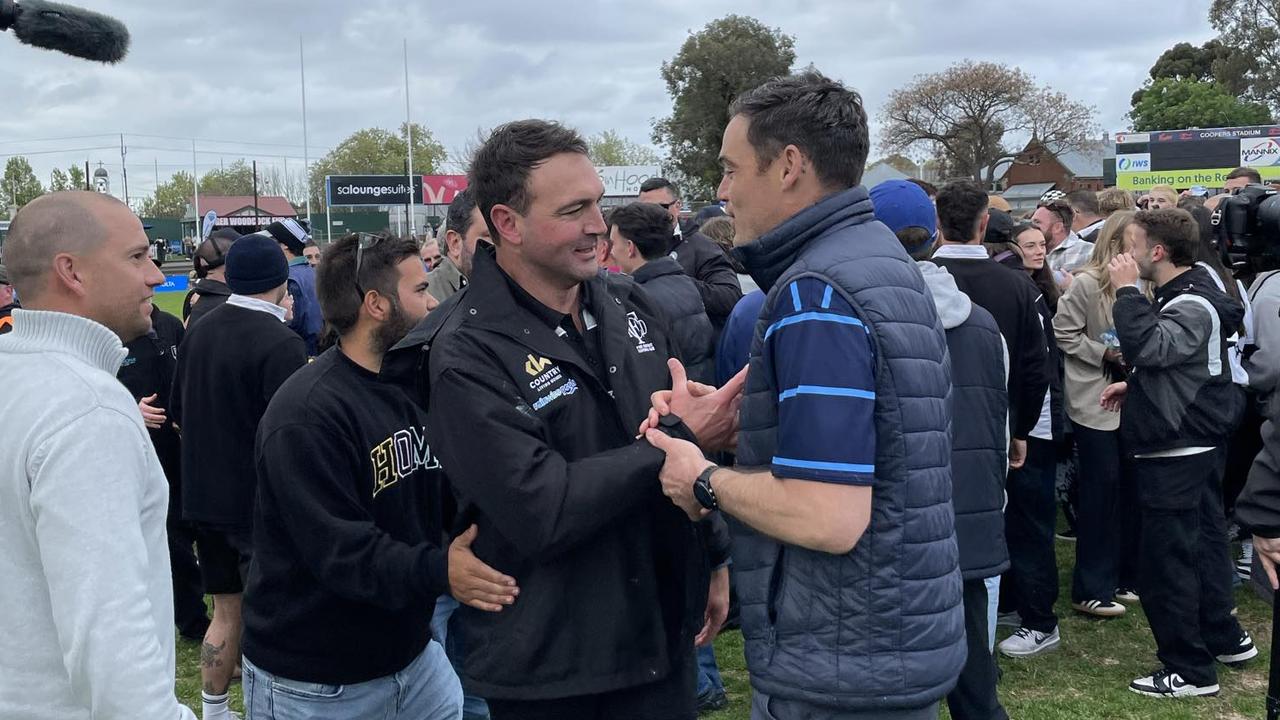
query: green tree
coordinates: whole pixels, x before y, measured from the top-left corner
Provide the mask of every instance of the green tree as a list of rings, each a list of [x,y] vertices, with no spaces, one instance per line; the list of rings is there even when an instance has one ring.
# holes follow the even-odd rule
[[[1271,113],[1264,104],[1240,99],[1215,82],[1205,82],[1192,78],[1179,79],[1163,78],[1152,82],[1129,114],[1134,130],[1140,132],[1199,127],[1204,128],[1246,125],[1267,124],[1272,121]]]
[[[1215,67],[1214,78],[1245,100],[1264,103],[1274,111],[1280,111],[1280,0],[1213,0],[1209,12],[1210,24],[1219,33],[1218,42],[1236,52],[1230,73]],[[1238,74],[1240,85],[1234,87],[1230,81]]]
[[[310,183],[313,210],[325,208],[325,195],[324,180],[326,175],[363,174],[376,174],[398,175],[404,173],[407,154],[406,125],[402,123],[396,132],[380,128],[368,128],[356,131],[336,146],[329,154],[311,165]],[[413,127],[413,174],[433,174],[447,156],[445,148],[435,140],[430,130],[414,122]]]
[[[69,181],[71,189],[85,189],[86,185],[86,177],[84,169],[77,165],[73,165],[68,168]]]
[[[1034,140],[1058,152],[1088,148],[1094,141],[1092,137],[1097,130],[1094,108],[1072,100],[1063,93],[1036,85],[1032,77],[1019,69],[993,63],[966,60],[935,73],[916,76],[910,84],[893,92],[881,113],[881,144],[887,152],[907,153],[921,149],[943,160],[948,172],[990,183],[998,164],[1010,161],[1019,162],[1027,140]]]
[[[700,31],[689,36],[676,55],[662,66],[661,75],[673,100],[673,115],[654,123],[652,140],[668,149],[671,165],[694,187],[684,188],[684,194],[691,197],[710,197],[722,174],[718,156],[724,130],[728,122],[728,107],[737,96],[774,77],[789,74],[795,59],[794,38],[747,16],[730,15],[709,23]]]
[[[184,171],[180,171],[173,174],[171,178],[159,185],[153,195],[149,197],[143,202],[141,213],[144,217],[163,218],[180,218],[184,215],[189,201],[192,195],[193,181],[192,175]]]
[[[51,173],[51,184],[49,188],[49,192],[56,192],[74,189],[78,189],[72,185],[68,176],[64,171],[59,168],[54,168]]]
[[[221,196],[252,196],[254,191],[253,167],[243,159],[237,159],[229,165],[205,173],[199,180],[199,190],[202,195]],[[259,192],[263,191],[260,186]]]
[[[607,130],[588,138],[589,157],[596,166],[628,166],[657,165],[661,162],[658,154],[650,148],[623,137],[614,131]]]
[[[44,188],[36,176],[32,167],[25,157],[15,156],[8,159],[0,183],[0,206],[15,206],[19,208],[45,192]]]

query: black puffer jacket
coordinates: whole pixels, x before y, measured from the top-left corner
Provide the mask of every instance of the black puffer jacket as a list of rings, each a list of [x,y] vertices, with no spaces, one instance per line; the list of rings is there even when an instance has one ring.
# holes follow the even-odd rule
[[[677,261],[669,257],[662,257],[648,262],[634,273],[633,278],[645,291],[666,317],[681,358],[690,380],[706,384],[714,384],[715,376],[714,360],[716,333],[705,310],[701,294],[692,279],[686,275]]]

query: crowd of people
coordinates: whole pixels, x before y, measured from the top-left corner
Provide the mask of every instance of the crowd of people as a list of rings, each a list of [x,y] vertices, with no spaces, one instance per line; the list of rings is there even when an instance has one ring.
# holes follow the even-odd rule
[[[651,178],[635,202],[608,210],[582,136],[559,123],[527,119],[498,126],[476,152],[438,242],[358,232],[319,248],[304,224],[288,219],[246,236],[220,229],[194,248],[195,282],[178,319],[152,304],[161,276],[138,218],[111,196],[76,191],[47,194],[21,208],[10,227],[0,284],[0,360],[10,431],[0,453],[0,628],[14,647],[0,658],[0,716],[39,718],[194,717],[175,697],[175,634],[199,642],[203,720],[227,720],[236,677],[249,718],[687,719],[728,704],[712,642],[727,622],[741,628],[752,688],[751,718],[934,718],[944,700],[953,718],[1004,719],[996,654],[1027,664],[1064,643],[1057,608],[1059,512],[1076,542],[1070,608],[1106,620],[1141,605],[1152,627],[1157,667],[1127,687],[1152,698],[1217,695],[1217,664],[1241,665],[1259,653],[1234,614],[1231,522],[1244,535],[1248,560],[1275,582],[1280,539],[1280,465],[1274,394],[1280,369],[1280,284],[1260,257],[1237,279],[1212,222],[1222,197],[1157,188],[1137,199],[1123,190],[1052,192],[1021,216],[974,182],[861,184],[870,138],[860,95],[813,70],[770,81],[733,101],[722,140],[720,202],[688,218],[676,183]],[[1241,167],[1225,191],[1262,181]],[[997,624],[1014,630],[996,645]]]

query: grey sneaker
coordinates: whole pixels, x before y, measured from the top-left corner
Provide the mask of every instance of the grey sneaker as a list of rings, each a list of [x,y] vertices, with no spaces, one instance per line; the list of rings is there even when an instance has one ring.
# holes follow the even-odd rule
[[[1010,658],[1022,658],[1031,657],[1053,649],[1060,644],[1060,635],[1057,627],[1050,633],[1045,633],[1022,627],[1017,630],[1014,634],[1000,643],[998,647],[1001,653]]]

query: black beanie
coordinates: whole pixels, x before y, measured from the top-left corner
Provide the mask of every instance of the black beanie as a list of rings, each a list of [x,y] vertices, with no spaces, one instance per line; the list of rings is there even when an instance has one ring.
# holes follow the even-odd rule
[[[285,284],[289,276],[288,264],[277,242],[269,236],[258,234],[243,236],[233,244],[226,257],[226,283],[233,293],[241,295],[256,295],[279,287]]]
[[[273,222],[266,227],[264,231],[279,243],[285,245],[293,255],[299,257],[303,256],[305,243],[311,239],[309,234],[299,222],[293,219],[284,219],[286,220]]]

